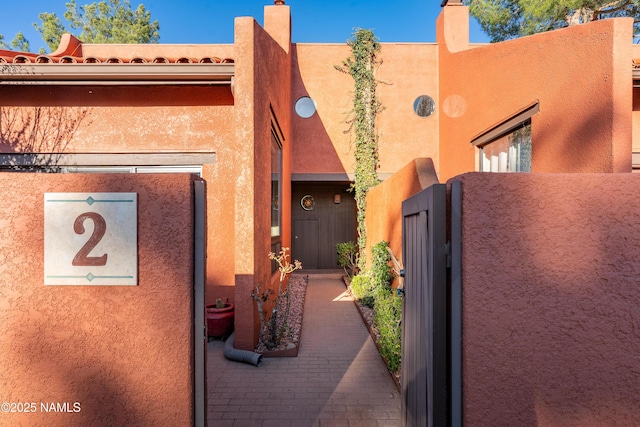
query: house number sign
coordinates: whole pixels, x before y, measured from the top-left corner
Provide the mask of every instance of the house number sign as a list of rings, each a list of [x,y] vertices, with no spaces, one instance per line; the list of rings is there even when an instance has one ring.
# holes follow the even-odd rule
[[[137,193],[44,193],[44,285],[137,285],[138,260],[137,255]]]

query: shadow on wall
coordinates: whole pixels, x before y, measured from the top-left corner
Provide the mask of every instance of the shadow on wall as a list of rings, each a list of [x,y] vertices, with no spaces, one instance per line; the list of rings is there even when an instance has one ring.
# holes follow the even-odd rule
[[[81,125],[88,117],[89,109],[81,107],[0,107],[0,152],[9,153],[34,154],[21,160],[27,163],[21,168],[16,156],[2,156],[0,163],[0,168],[9,169],[19,169],[23,171],[40,171],[51,172],[55,171],[63,153]]]
[[[561,115],[547,120],[544,129],[536,125],[536,115],[532,119],[532,142],[533,172],[545,172],[562,173],[566,172],[593,173],[631,172],[631,140],[622,150],[617,147],[626,140],[627,135],[619,135],[614,139],[615,130],[612,126],[610,116],[594,111],[591,115],[582,117],[578,120],[568,121]],[[620,159],[614,158],[615,153],[628,152],[628,170],[619,170]],[[546,114],[544,110],[537,114]]]
[[[233,106],[235,101],[229,85],[197,86],[182,85],[170,86],[127,86],[123,87],[113,86],[48,86],[45,91],[40,85],[10,85],[2,87],[2,97],[0,105],[18,107],[31,107],[35,105],[45,107],[117,107],[172,106]]]
[[[292,116],[292,135],[295,142],[292,144],[291,169],[292,174],[305,173],[309,174],[318,173],[334,173],[347,174],[333,143],[318,112],[307,118],[301,118],[293,111]],[[294,104],[299,97],[310,96],[301,77],[298,61],[298,49],[295,43],[292,47],[292,100]],[[335,71],[337,79],[342,75]],[[348,129],[347,124],[344,131]]]

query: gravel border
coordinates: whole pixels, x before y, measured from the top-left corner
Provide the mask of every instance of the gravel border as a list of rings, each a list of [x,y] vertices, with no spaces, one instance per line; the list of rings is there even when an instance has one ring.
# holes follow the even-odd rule
[[[299,344],[300,340],[303,318],[304,304],[308,282],[308,276],[295,274],[290,276],[288,285],[289,287],[289,295],[290,303],[288,323],[289,327],[291,333],[282,339],[279,346],[269,351],[260,341],[255,349],[256,352],[263,353],[295,348]]]

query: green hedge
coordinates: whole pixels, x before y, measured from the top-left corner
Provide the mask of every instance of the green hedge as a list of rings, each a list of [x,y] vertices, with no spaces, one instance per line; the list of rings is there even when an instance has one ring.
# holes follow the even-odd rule
[[[372,249],[372,265],[369,274],[371,278],[371,292],[375,299],[379,296],[383,297],[391,292],[392,282],[394,278],[394,273],[389,263],[391,259],[388,249],[388,242],[382,241],[374,245]]]
[[[388,367],[392,372],[397,372],[401,365],[401,357],[402,353],[401,346],[402,328],[401,324],[402,304],[402,297],[390,293],[382,297],[377,298],[375,302],[374,319],[374,325],[378,330],[380,335],[378,343],[380,347],[380,353],[386,359]]]
[[[392,288],[392,282],[394,278],[394,273],[390,265],[390,255],[387,249],[388,243],[383,241],[375,245],[372,250],[372,267],[364,274],[358,275],[352,278],[350,287],[353,294],[360,304],[374,309],[374,326],[379,332],[378,344],[380,348],[380,352],[387,362],[389,370],[396,373],[401,367],[401,343],[402,327],[401,323],[402,307],[402,297],[395,294]]]
[[[372,293],[371,280],[369,276],[365,275],[359,275],[353,277],[351,281],[350,287],[354,297],[363,305],[372,308],[374,307],[374,298]]]

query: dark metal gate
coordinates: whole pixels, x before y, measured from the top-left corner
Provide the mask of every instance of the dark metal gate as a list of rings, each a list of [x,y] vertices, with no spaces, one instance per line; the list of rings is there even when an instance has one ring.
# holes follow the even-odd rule
[[[446,184],[435,184],[403,202],[403,239],[404,289],[402,353],[402,426],[433,426],[460,425],[460,386],[452,380],[459,375],[459,338],[458,331],[459,310],[453,309],[452,302],[459,301],[459,287],[448,287],[448,263],[452,247],[455,246],[456,262],[459,262],[459,220],[454,220],[449,224],[457,234],[452,244],[447,242],[447,201]],[[459,184],[454,182],[455,191],[455,198],[459,198]],[[452,218],[460,212],[452,207]],[[460,276],[452,273],[451,278]]]
[[[206,258],[206,187],[204,179],[194,180],[195,202],[194,235],[194,295],[193,299],[194,311],[194,427],[206,427],[207,403],[206,370],[207,356],[206,358],[207,342],[205,306]]]

